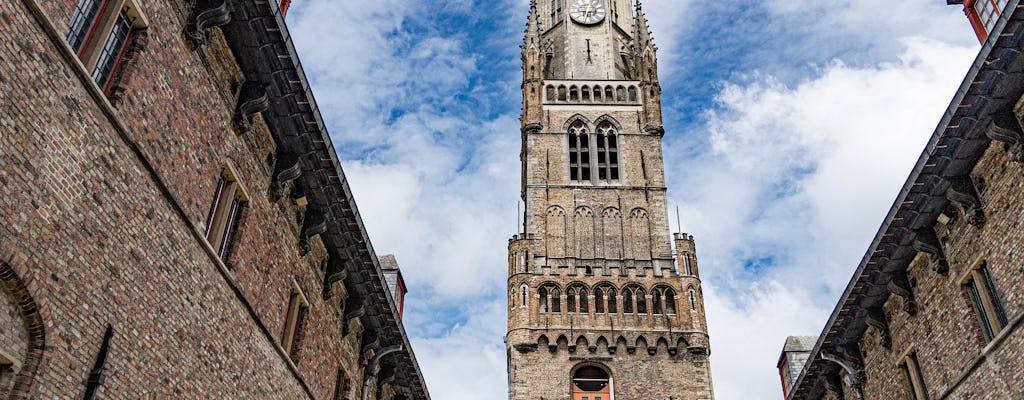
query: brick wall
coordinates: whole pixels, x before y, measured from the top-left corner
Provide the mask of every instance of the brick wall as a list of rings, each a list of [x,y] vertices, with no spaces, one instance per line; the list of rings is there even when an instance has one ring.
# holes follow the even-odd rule
[[[267,125],[257,116],[252,131],[243,134],[233,127],[234,90],[244,79],[222,35],[215,29],[209,45],[193,50],[182,34],[188,7],[175,1],[145,1],[143,11],[149,19],[146,47],[125,70],[115,107],[96,97],[97,92],[73,59],[65,57],[60,36],[54,37],[31,11],[32,0],[19,0],[0,3],[0,90],[3,94],[0,113],[0,257],[11,264],[38,303],[46,325],[46,356],[35,378],[34,393],[40,398],[81,397],[108,323],[116,329],[107,364],[108,377],[100,392],[103,398],[139,399],[144,398],[332,398],[337,370],[343,366],[354,379],[349,398],[360,396],[363,369],[362,328],[356,320],[345,335],[342,330],[340,304],[346,300],[346,290],[335,290],[332,297],[322,295],[323,265],[328,253],[317,237],[302,245],[298,238],[304,209],[289,197],[269,194],[276,145]],[[221,265],[201,235],[217,180],[228,162],[236,168],[249,196],[231,252]],[[284,329],[286,309],[294,281],[304,293],[310,305],[296,361],[287,359],[278,344]],[[76,0],[38,2],[46,21],[62,36]],[[8,311],[1,309],[0,321],[6,332]],[[7,333],[0,333],[0,345],[8,346]]]

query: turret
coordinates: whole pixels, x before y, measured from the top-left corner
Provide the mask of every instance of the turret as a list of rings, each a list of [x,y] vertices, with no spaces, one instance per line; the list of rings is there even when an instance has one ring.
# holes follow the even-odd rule
[[[537,6],[536,0],[531,0],[531,8],[522,48],[523,74],[523,110],[522,121],[524,131],[531,127],[538,129],[541,122],[542,108],[542,99],[543,61],[543,54],[541,50],[542,36],[540,18]]]
[[[664,135],[660,100],[661,90],[658,76],[657,55],[657,50],[640,0],[637,0],[634,19],[632,48],[634,60],[633,79],[641,81],[641,87],[643,91],[644,111],[643,126],[646,133]]]

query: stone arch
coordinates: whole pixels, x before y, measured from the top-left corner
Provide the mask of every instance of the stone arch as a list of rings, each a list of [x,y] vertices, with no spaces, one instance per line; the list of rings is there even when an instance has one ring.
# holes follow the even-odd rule
[[[557,91],[554,85],[547,85],[545,89],[546,99],[549,102],[553,102],[556,100],[557,96]]]
[[[673,315],[677,312],[675,297],[676,295],[674,290],[669,285],[659,284],[654,287],[651,292],[652,298],[652,314],[660,314]]]
[[[603,336],[599,336],[595,342],[595,346],[597,351],[607,351],[608,349],[609,343],[607,339]]]
[[[568,90],[566,86],[564,85],[560,85],[559,87],[558,85],[558,90],[557,101],[563,102],[567,101]]]
[[[629,347],[627,339],[623,336],[619,336],[616,340],[615,344],[617,348],[627,348]]]
[[[578,86],[574,85],[572,85],[569,89],[569,101],[572,102],[578,102],[580,99],[580,91]]]
[[[20,315],[26,334],[24,358],[18,360],[21,364],[17,371],[9,388],[0,388],[0,394],[6,393],[9,399],[33,399],[33,384],[39,368],[45,356],[45,326],[38,305],[24,282],[11,265],[4,261],[0,261],[0,283],[3,293],[16,308]]]
[[[602,247],[604,254],[604,258],[615,260],[623,258],[623,222],[621,213],[618,208],[612,207],[606,207],[602,213],[602,229],[603,233],[602,238],[604,243]]]
[[[581,335],[576,339],[575,344],[578,348],[588,348],[589,346],[589,340],[583,335]]]
[[[644,336],[640,335],[636,340],[634,345],[636,348],[645,349],[648,347],[648,342]]]
[[[541,313],[556,313],[560,312],[560,296],[561,292],[560,287],[557,283],[548,281],[539,285],[537,291],[539,299],[538,304],[539,304],[538,311]]]
[[[660,349],[668,350],[669,346],[667,339],[664,337],[659,337],[658,342],[657,340],[656,346]]]
[[[610,102],[614,102],[615,100],[614,88],[613,87],[609,85],[604,87],[604,102],[608,103]]]
[[[595,213],[590,207],[584,206],[576,207],[574,214],[574,232],[576,247],[576,257],[583,259],[594,259],[596,250],[595,247]]]
[[[563,334],[559,335],[556,341],[556,344],[559,349],[567,349],[568,345],[568,338]]]
[[[549,258],[562,258],[566,257],[566,234],[567,216],[565,210],[559,206],[551,206],[546,210],[545,227],[545,235],[546,253]]]
[[[576,365],[571,369],[570,374],[571,379],[570,384],[573,399],[582,396],[585,398],[593,397],[612,398],[612,371],[606,365],[592,361],[585,361]]]
[[[609,115],[605,114],[597,118],[597,119],[593,121],[594,126],[599,126],[603,123],[609,123],[615,129],[617,133],[623,132],[623,128],[621,124],[613,117]]]
[[[689,343],[686,339],[686,338],[681,336],[677,339],[676,343],[676,347],[678,348],[685,349],[689,347]]]
[[[650,232],[651,232],[650,225],[649,214],[646,209],[637,207],[632,210],[629,217],[631,251],[631,255],[634,259],[641,260],[650,260],[652,251],[651,247]]]
[[[627,91],[625,87],[620,85],[620,86],[616,87],[616,101],[619,102],[626,102],[628,98],[627,95]]]
[[[581,100],[584,102],[590,102],[592,101],[591,92],[590,86],[585,85],[581,87]]]
[[[603,102],[603,91],[601,87],[596,85],[591,87],[591,89],[593,93],[593,98],[594,102]]]
[[[564,133],[568,133],[570,128],[575,122],[580,121],[587,127],[587,132],[592,132],[594,126],[592,122],[581,114],[576,114],[565,120],[567,121],[563,124],[562,131]]]
[[[628,89],[628,97],[630,102],[637,102],[638,100],[638,90],[636,86],[630,86]]]
[[[596,314],[609,314],[613,315],[617,313],[617,301],[616,294],[617,291],[614,285],[608,282],[601,282],[594,286],[594,297],[595,295],[594,308]]]
[[[566,309],[568,313],[588,314],[590,309],[588,295],[589,297],[589,287],[581,282],[574,282],[566,285]]]

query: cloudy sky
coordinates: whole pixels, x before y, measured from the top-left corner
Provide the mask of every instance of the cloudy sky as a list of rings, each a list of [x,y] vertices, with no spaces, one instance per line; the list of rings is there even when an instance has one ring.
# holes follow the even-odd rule
[[[939,0],[719,0],[647,0],[644,4],[659,48],[660,74],[664,90],[666,166],[670,200],[682,210],[683,229],[697,237],[712,340],[712,370],[718,400],[781,398],[775,363],[787,334],[818,334],[980,46],[960,10]],[[507,240],[516,230],[520,94],[519,47],[528,9],[528,0],[295,0],[288,22],[378,254],[395,253],[410,287],[405,321],[433,398],[441,400],[506,400],[504,344]]]

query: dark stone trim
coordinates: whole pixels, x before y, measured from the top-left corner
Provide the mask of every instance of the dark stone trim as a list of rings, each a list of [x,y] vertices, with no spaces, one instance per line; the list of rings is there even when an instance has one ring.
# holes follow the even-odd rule
[[[9,399],[15,400],[36,398],[33,395],[35,377],[42,362],[45,357],[46,345],[46,337],[45,326],[37,304],[26,285],[17,272],[6,260],[0,260],[0,280],[3,286],[3,290],[18,306],[28,334],[27,353],[12,387]]]

